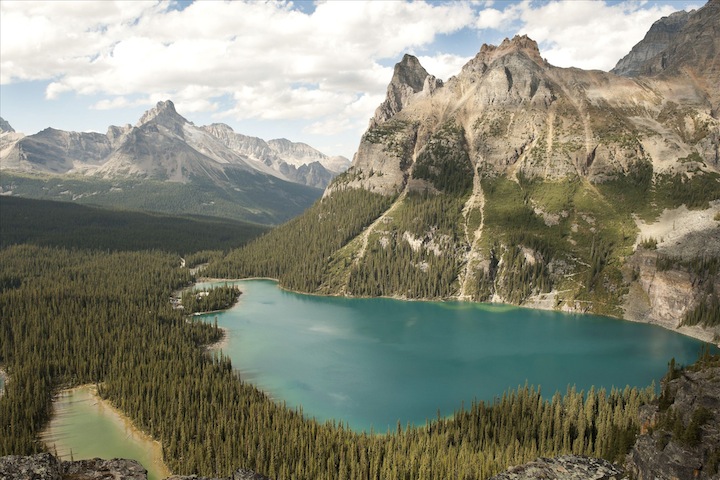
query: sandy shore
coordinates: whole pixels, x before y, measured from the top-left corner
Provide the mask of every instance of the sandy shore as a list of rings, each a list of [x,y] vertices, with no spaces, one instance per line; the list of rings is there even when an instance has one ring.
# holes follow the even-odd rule
[[[166,478],[172,475],[169,468],[164,464],[161,444],[136,426],[132,420],[110,402],[98,396],[95,385],[83,385],[74,388],[61,391],[58,395],[86,392],[89,397],[89,401],[94,408],[103,413],[119,428],[125,430],[132,441],[146,446],[152,460],[152,465],[146,467],[151,467],[160,478]],[[58,443],[58,438],[53,429],[53,420],[40,435],[40,440],[46,444],[49,449],[54,449]],[[69,460],[69,452],[65,453],[63,448],[58,448],[57,453],[62,460]],[[55,404],[52,409],[55,410]]]
[[[218,341],[212,344],[206,345],[205,347],[207,351],[223,350],[227,348],[229,340],[229,330],[225,327],[217,326],[223,333],[222,338]]]

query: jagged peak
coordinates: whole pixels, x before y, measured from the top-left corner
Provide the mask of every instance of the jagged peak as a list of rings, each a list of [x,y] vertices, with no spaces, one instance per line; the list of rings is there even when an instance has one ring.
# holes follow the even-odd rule
[[[405,54],[400,62],[395,65],[392,79],[388,86],[385,100],[376,110],[374,117],[370,121],[370,127],[381,124],[402,110],[411,100],[414,95],[423,92],[431,94],[438,88],[442,86],[442,81],[429,74],[414,55]]]
[[[139,121],[137,125],[139,127],[153,121],[165,125],[170,121],[171,124],[182,123],[190,123],[185,118],[178,114],[172,101],[170,100],[157,102],[156,106],[145,112]]]
[[[421,64],[417,57],[409,54],[405,54],[400,62],[395,65],[391,85],[405,85],[411,87],[415,93],[423,90],[424,83],[426,78],[429,74]]]
[[[206,126],[201,127],[202,129],[213,132],[227,134],[237,134],[232,127],[224,123],[213,123]]]
[[[537,42],[525,35],[517,35],[510,39],[506,37],[499,46],[488,44],[483,44],[478,54],[463,67],[462,72],[475,71],[484,71],[486,66],[505,56],[515,54],[522,53],[536,63],[541,66],[547,65],[546,61],[541,57]]]
[[[11,133],[15,131],[11,125],[5,120],[1,117],[0,118],[0,133],[4,133],[9,132]]]

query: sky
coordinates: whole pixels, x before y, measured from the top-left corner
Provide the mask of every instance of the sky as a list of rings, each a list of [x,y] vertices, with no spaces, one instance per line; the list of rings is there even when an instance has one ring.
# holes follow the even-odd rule
[[[430,74],[447,81],[486,44],[498,45],[505,38],[525,34],[538,42],[542,56],[555,66],[610,70],[645,34],[654,21],[675,11],[697,9],[705,3],[701,0],[556,0],[352,1],[319,1],[269,2],[101,0],[63,1],[0,0],[0,115],[18,131],[30,135],[48,127],[64,130],[106,132],[109,125],[136,124],[143,113],[160,101],[172,99],[178,112],[197,126],[225,122],[239,133],[268,139],[281,138],[307,143],[329,155],[342,155],[351,159],[376,107],[382,102],[395,65],[406,52],[415,55]]]

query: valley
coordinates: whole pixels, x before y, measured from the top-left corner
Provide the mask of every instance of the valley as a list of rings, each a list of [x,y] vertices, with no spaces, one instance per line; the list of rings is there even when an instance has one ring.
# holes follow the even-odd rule
[[[115,105],[153,104],[134,125],[111,126],[103,133],[47,129],[25,136],[0,117],[0,475],[15,478],[29,457],[56,464],[61,479],[86,480],[73,466],[45,453],[143,457],[153,479],[172,474],[204,479],[234,475],[249,478],[338,480],[523,478],[512,475],[551,469],[614,469],[639,478],[713,479],[720,473],[718,361],[720,341],[720,77],[720,0],[709,0],[702,8],[659,18],[639,43],[610,72],[552,65],[536,41],[522,32],[495,45],[485,44],[445,81],[424,68],[438,62],[407,53],[392,67],[374,63],[372,75],[354,71],[356,58],[299,58],[297,63],[345,65],[341,77],[307,80],[289,63],[268,76],[225,54],[214,83],[237,68],[271,86],[291,70],[297,77],[273,94],[241,101],[250,89],[220,90],[198,103],[179,96],[184,105],[263,122],[291,109],[306,119],[342,100],[346,110],[305,125],[303,134],[364,128],[350,117],[373,97],[346,86],[393,71],[384,97],[360,137],[353,160],[329,156],[304,143],[245,135],[220,122],[199,127],[180,114],[165,94],[114,96]],[[380,2],[360,5],[374,8],[447,7],[422,3]],[[185,9],[220,8],[213,2],[196,2],[162,14],[180,20]],[[222,8],[277,8],[275,4],[228,2]],[[60,74],[47,89],[48,98],[68,87]],[[285,3],[274,15],[308,15]],[[345,86],[329,96],[318,94],[334,82]],[[154,30],[137,18],[122,27]],[[302,4],[321,13],[334,3]],[[104,52],[91,57],[99,65],[114,57]],[[275,105],[276,110],[251,113],[259,105]],[[322,36],[316,28],[292,38]],[[263,53],[273,65],[275,48]],[[192,289],[217,287],[199,295]]]

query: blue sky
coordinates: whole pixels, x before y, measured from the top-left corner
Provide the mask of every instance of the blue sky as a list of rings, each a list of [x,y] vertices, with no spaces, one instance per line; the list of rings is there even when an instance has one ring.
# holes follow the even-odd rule
[[[526,34],[538,42],[542,55],[553,65],[608,70],[642,38],[654,21],[677,10],[697,9],[705,2],[680,0],[634,1],[571,0],[567,1],[459,1],[405,2],[400,0],[303,2],[53,1],[0,0],[0,115],[21,133],[32,134],[49,127],[65,130],[105,132],[110,125],[135,124],[144,112],[160,100],[172,99],[181,115],[199,126],[222,121],[238,132],[267,139],[282,137],[312,145],[327,154],[352,157],[377,105],[382,101],[395,64],[406,53],[416,54],[429,73],[445,79],[459,72],[462,65],[477,53],[483,43],[496,44],[517,34]]]

